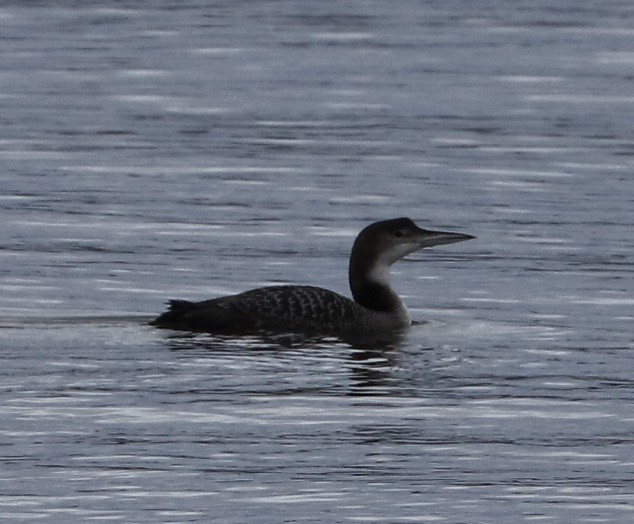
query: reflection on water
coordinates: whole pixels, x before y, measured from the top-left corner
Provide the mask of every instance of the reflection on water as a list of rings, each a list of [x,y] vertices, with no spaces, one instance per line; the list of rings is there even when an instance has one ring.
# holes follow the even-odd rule
[[[0,9],[2,31],[0,245],[0,518],[15,520],[223,521],[507,522],[514,520],[623,523],[632,521],[632,252],[632,226],[631,11],[625,2],[500,4],[466,3],[288,2],[137,6],[106,2],[96,6],[7,4]],[[169,298],[202,299],[274,283],[312,283],[347,294],[346,271],[351,241],[367,222],[408,215],[424,227],[466,231],[478,240],[421,252],[394,267],[394,282],[418,324],[398,341],[307,340],[295,337],[227,338],[159,331],[147,325]]]
[[[178,335],[171,337],[131,320],[85,320],[81,322],[33,322],[22,329],[6,329],[3,375],[2,439],[6,442],[2,486],[4,499],[20,518],[56,514],[72,515],[78,505],[84,518],[114,515],[161,519],[161,507],[177,518],[202,518],[221,503],[232,521],[256,518],[258,510],[273,518],[302,508],[315,515],[329,510],[336,501],[342,518],[381,519],[393,514],[417,517],[420,497],[427,501],[424,516],[469,515],[504,521],[502,506],[521,500],[526,511],[558,516],[627,515],[629,506],[627,470],[631,429],[627,415],[631,378],[619,378],[605,360],[619,360],[612,352],[600,356],[572,350],[538,350],[543,333],[510,329],[501,337],[495,325],[430,324],[410,333],[408,343],[391,349],[358,349],[342,343],[321,342],[281,345],[273,341]],[[593,367],[595,375],[582,371]]]

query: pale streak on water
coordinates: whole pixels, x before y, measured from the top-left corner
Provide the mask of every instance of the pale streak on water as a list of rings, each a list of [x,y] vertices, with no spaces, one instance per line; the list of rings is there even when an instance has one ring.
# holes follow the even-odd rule
[[[0,271],[0,518],[13,521],[230,522],[632,522],[634,516],[632,351],[633,283],[633,8],[630,2],[298,2],[158,2],[149,7],[107,0],[91,6],[68,2],[5,2],[0,9],[1,192]],[[157,331],[143,324],[169,297],[202,298],[274,282],[309,282],[344,292],[348,248],[357,230],[373,219],[409,215],[423,225],[472,233],[478,240],[421,253],[395,267],[395,280],[416,319],[429,319],[396,348],[357,348],[334,342],[227,340]]]

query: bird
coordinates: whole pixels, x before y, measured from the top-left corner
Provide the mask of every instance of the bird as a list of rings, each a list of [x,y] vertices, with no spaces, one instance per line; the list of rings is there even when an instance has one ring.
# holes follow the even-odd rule
[[[277,285],[258,288],[232,295],[196,302],[184,300],[170,300],[168,310],[149,323],[155,327],[175,330],[226,335],[247,335],[292,333],[309,335],[342,337],[356,335],[386,334],[405,330],[412,322],[408,310],[390,284],[390,267],[397,261],[414,252],[427,247],[464,241],[476,238],[468,234],[422,229],[409,218],[402,217],[374,222],[362,229],[353,243],[349,262],[348,275],[352,299],[327,289],[310,285]]]

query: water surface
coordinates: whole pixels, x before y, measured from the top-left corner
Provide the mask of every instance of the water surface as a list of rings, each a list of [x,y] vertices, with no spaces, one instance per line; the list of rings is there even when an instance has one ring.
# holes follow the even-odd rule
[[[631,522],[633,517],[632,404],[633,218],[632,9],[628,2],[512,2],[280,2],[157,3],[141,8],[133,3],[5,3],[1,9],[0,118],[0,313],[0,518],[17,521],[226,522]],[[420,252],[394,267],[394,282],[415,319],[429,321],[413,328],[399,345],[363,347],[332,341],[229,339],[156,330],[145,324],[171,298],[201,299],[274,283],[311,283],[347,294],[347,257],[354,236],[367,222],[408,215],[422,226],[474,234],[477,240]]]

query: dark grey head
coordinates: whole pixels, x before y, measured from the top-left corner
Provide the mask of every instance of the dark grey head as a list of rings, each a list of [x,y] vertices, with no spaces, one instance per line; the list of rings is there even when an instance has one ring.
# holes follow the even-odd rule
[[[353,258],[369,258],[375,263],[380,263],[388,266],[407,255],[420,249],[437,245],[448,244],[476,238],[470,235],[450,232],[428,230],[418,227],[410,218],[397,218],[373,223],[362,230],[355,240],[353,247]]]

